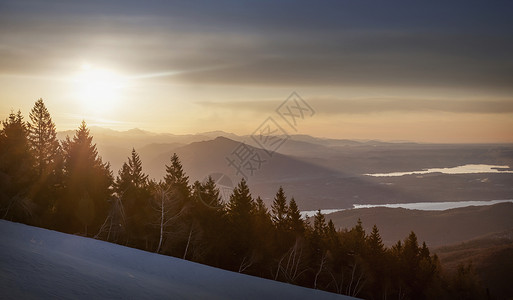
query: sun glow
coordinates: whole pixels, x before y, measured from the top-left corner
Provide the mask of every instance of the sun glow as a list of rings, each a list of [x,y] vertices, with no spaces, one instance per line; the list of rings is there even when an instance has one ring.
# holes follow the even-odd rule
[[[115,108],[121,99],[122,90],[126,83],[124,78],[117,73],[111,70],[100,68],[87,64],[83,64],[74,78],[75,85],[74,92],[74,96],[79,103],[83,112],[97,116],[110,111]]]

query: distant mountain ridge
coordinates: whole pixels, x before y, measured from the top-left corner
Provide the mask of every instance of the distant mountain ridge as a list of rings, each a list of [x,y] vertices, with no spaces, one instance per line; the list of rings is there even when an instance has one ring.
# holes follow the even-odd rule
[[[366,208],[341,211],[326,215],[326,219],[331,219],[337,228],[349,228],[354,226],[359,218],[362,222],[365,229],[368,233],[375,223],[378,227],[384,243],[390,246],[407,236],[410,231],[415,231],[421,242],[425,240],[430,248],[445,245],[455,244],[495,233],[504,232],[513,229],[513,203],[502,203],[488,206],[474,206],[438,211],[431,211],[411,210],[400,208]]]
[[[309,210],[339,208],[350,208],[354,204],[371,204],[508,199],[513,198],[513,175],[500,174],[488,175],[473,174],[457,176],[438,174],[430,174],[423,176],[407,176],[392,178],[372,178],[362,174],[408,171],[437,167],[451,167],[476,163],[513,166],[513,145],[470,145],[395,143],[376,141],[356,141],[319,138],[301,134],[293,135],[269,157],[249,135],[241,136],[221,131],[179,135],[164,133],[154,133],[138,129],[119,131],[92,126],[90,130],[99,152],[104,161],[109,161],[115,177],[133,148],[140,154],[144,173],[157,180],[162,179],[171,155],[177,152],[191,181],[200,180],[213,173],[224,173],[236,184],[242,176],[227,160],[241,143],[245,143],[254,153],[260,153],[263,163],[256,168],[253,175],[246,173],[253,196],[261,196],[266,204],[270,205],[278,188],[282,185],[288,197],[294,197],[301,210]],[[74,135],[74,130],[57,133],[60,139]]]

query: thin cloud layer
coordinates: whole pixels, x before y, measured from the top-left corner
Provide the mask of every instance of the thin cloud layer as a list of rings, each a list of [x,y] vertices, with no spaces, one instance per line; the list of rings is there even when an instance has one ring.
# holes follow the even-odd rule
[[[390,112],[414,112],[418,113],[435,112],[482,114],[509,114],[513,113],[513,100],[462,100],[440,99],[345,99],[308,98],[307,100],[315,109],[319,114],[326,115],[353,114],[370,114]],[[204,101],[198,101],[196,104],[212,109],[225,109],[229,110],[258,112],[264,114],[271,112],[280,105],[281,101],[226,101],[222,102]]]
[[[349,127],[367,123],[364,129],[351,131],[354,138],[364,131],[366,138],[404,139],[414,136],[412,126],[397,123],[401,115],[414,113],[425,128],[447,121],[458,133],[445,133],[444,140],[458,139],[465,132],[465,141],[491,140],[512,141],[507,129],[513,121],[513,22],[511,1],[433,1],[418,3],[407,1],[325,1],[315,4],[305,1],[134,1],[8,1],[0,0],[0,110],[5,116],[11,109],[29,110],[35,99],[43,97],[53,110],[57,123],[70,124],[81,121],[65,116],[82,114],[84,118],[113,120],[122,124],[135,124],[148,130],[191,132],[211,130],[208,124],[215,124],[225,131],[253,130],[247,116],[268,115],[293,91],[298,91],[315,109],[319,116],[312,120],[310,133],[324,135],[328,128],[334,137],[349,137]],[[87,83],[77,83],[77,75],[89,64],[98,70],[108,71],[117,76],[112,84],[120,85],[117,102],[109,113],[84,102]],[[346,133],[339,133],[341,119],[347,120]],[[438,140],[434,133],[422,140]],[[94,99],[98,106],[109,99]],[[79,110],[85,107],[89,109],[90,116]],[[479,129],[475,120],[479,116]]]
[[[158,10],[150,3],[147,8],[131,2],[117,11],[114,4],[50,4],[36,6],[41,12],[21,10],[21,6],[10,2],[2,14],[0,25],[0,73],[38,73],[63,66],[63,61],[88,57],[123,68],[137,75],[148,73],[178,73],[166,80],[195,84],[283,86],[305,85],[320,86],[403,86],[476,88],[511,90],[513,79],[513,42],[509,29],[513,28],[513,22],[501,18],[504,4],[495,4],[488,8],[465,9],[449,17],[429,4],[424,12],[402,2],[381,7],[387,17],[363,5],[326,4],[317,8],[310,8],[302,2],[286,2],[286,13],[276,11],[280,6],[269,4],[236,5],[232,2],[221,2],[217,5],[194,6],[179,2],[174,5],[169,4]],[[406,15],[395,12],[398,7],[409,10]],[[480,20],[488,22],[476,29],[474,23]],[[500,13],[493,20],[488,16],[489,12]],[[490,22],[502,27],[487,28]],[[453,5],[446,5],[447,10],[454,10]]]

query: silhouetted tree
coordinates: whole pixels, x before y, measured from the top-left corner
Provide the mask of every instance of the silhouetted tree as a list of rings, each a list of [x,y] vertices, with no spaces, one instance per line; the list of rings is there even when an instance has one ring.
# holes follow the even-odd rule
[[[367,246],[366,244],[367,254],[366,252],[365,257],[367,268],[367,284],[369,287],[369,291],[365,294],[369,298],[386,298],[387,294],[387,290],[391,284],[390,279],[390,272],[387,272],[388,262],[388,256],[377,226],[374,225],[371,232],[366,238]]]
[[[290,201],[289,206],[287,212],[287,217],[288,231],[295,235],[303,236],[305,231],[305,223],[302,218],[299,210],[294,198],[292,197]]]
[[[168,189],[174,205],[172,206],[174,210],[172,214],[177,216],[170,226],[170,234],[172,238],[168,239],[168,244],[166,248],[170,249],[171,254],[178,257],[186,257],[189,244],[195,229],[194,219],[191,217],[194,210],[194,203],[191,198],[191,188],[189,184],[189,178],[185,173],[179,158],[175,152],[171,158],[171,164],[166,166],[166,173],[164,181],[167,190]]]
[[[254,258],[253,248],[254,242],[254,234],[253,225],[254,221],[253,214],[255,205],[249,190],[246,180],[242,178],[230,197],[230,198],[227,208],[227,212],[230,229],[230,240],[229,251],[233,258],[231,269],[240,271],[247,268],[249,263],[253,264]]]
[[[2,122],[3,127],[0,134],[0,217],[11,220],[22,222],[32,223],[35,206],[30,197],[29,192],[35,177],[35,173],[33,167],[33,157],[29,146],[27,125],[24,121],[20,111],[16,113],[11,112],[8,118]]]
[[[56,198],[60,197],[59,193],[62,181],[62,156],[59,142],[57,138],[56,128],[48,111],[42,99],[38,99],[35,103],[29,115],[31,121],[28,123],[29,137],[29,142],[34,158],[34,167],[37,174],[36,182],[32,186],[31,195],[38,207],[38,215],[44,219],[47,219],[42,222],[46,224],[50,221]]]
[[[142,170],[142,163],[135,149],[132,149],[131,155],[119,171],[113,187],[117,197],[113,199],[109,216],[112,222],[114,222],[118,229],[125,233],[124,237],[130,244],[143,249],[147,241],[151,227],[151,218],[152,212],[150,200],[151,196],[151,192],[149,186],[148,175],[144,174]]]
[[[60,229],[64,231],[73,233],[80,232],[86,235],[96,234],[105,220],[107,216],[109,208],[109,202],[112,192],[111,187],[113,180],[109,163],[103,163],[97,152],[96,145],[92,143],[92,139],[87,128],[86,124],[83,120],[80,126],[71,140],[68,136],[63,144],[64,160],[64,175],[65,195],[57,204],[60,222]]]
[[[182,165],[176,153],[175,152],[171,158],[171,164],[166,166],[166,174],[164,178],[165,183],[173,192],[178,202],[184,205],[188,204],[190,199],[191,191],[189,184],[189,177],[185,173],[183,169]]]
[[[196,181],[193,185],[193,191],[192,198],[194,202],[192,214],[192,227],[190,243],[188,251],[190,253],[189,257],[193,260],[200,262],[218,266],[223,258],[223,248],[226,243],[226,236],[218,233],[226,231],[225,220],[225,208],[221,198],[219,190],[216,185],[214,180],[209,176],[207,180],[203,183]]]
[[[281,232],[286,232],[287,226],[287,217],[288,209],[286,197],[283,189],[281,186],[276,194],[273,202],[271,208],[271,212],[272,220],[276,228]]]
[[[56,162],[59,160],[60,146],[57,137],[56,129],[51,117],[42,99],[40,98],[35,103],[29,115],[31,121],[28,123],[29,135],[29,142],[34,154],[35,162],[35,167],[38,176],[45,176],[46,174],[54,171]]]

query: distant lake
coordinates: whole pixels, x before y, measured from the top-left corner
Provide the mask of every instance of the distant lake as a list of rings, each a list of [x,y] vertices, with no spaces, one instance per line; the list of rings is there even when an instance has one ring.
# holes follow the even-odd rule
[[[382,173],[365,174],[363,175],[369,176],[380,177],[401,176],[406,175],[425,174],[432,173],[455,174],[462,174],[485,173],[513,173],[513,171],[508,170],[510,167],[507,165],[497,165],[475,164],[469,164],[450,168],[433,168],[420,170],[416,171],[400,172]]]
[[[402,208],[414,210],[424,210],[429,211],[444,210],[472,206],[481,206],[492,205],[500,203],[510,202],[513,203],[513,199],[509,199],[507,200],[474,201],[445,202],[420,202],[414,203],[392,204],[354,204],[352,209],[368,208],[379,207],[398,208]],[[301,214],[304,218],[305,216],[312,217],[317,213],[317,209],[313,211],[302,211]],[[345,210],[346,209],[323,209],[320,213],[327,214]]]

